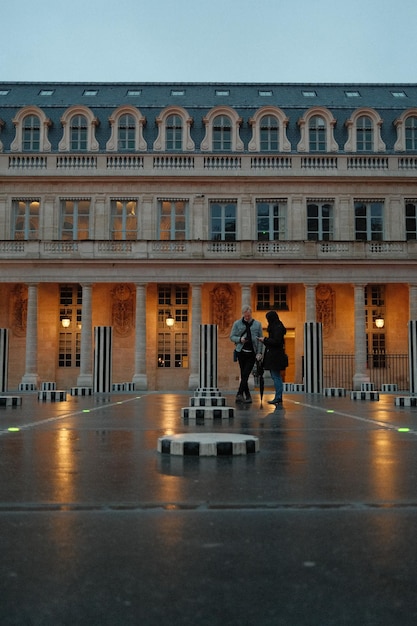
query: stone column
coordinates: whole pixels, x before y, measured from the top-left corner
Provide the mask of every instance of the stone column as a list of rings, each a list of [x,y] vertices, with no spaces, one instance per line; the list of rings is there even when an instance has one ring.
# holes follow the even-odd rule
[[[361,384],[367,382],[371,382],[367,370],[366,332],[364,284],[354,284],[354,338],[355,360],[355,372],[353,378],[353,390],[361,390]]]
[[[417,320],[417,285],[415,284],[409,284],[409,319],[412,320]]]
[[[37,389],[39,380],[37,369],[38,334],[38,284],[30,284],[28,287],[27,323],[26,336],[26,348],[25,371],[21,381],[24,384],[29,384],[34,385]]]
[[[6,392],[8,387],[8,357],[9,335],[9,330],[5,328],[0,328],[0,392]]]
[[[248,305],[252,306],[251,295],[251,285],[243,284],[241,286],[241,294],[242,296],[241,305],[240,309],[244,306],[244,305]],[[239,312],[240,315],[241,311],[241,309]]]
[[[199,343],[200,339],[199,332],[200,326],[202,322],[202,289],[200,284],[192,285],[192,313],[191,336],[190,374],[189,377],[189,389],[194,389],[199,386]]]
[[[146,390],[148,385],[147,382],[146,359],[146,283],[138,283],[136,286],[136,300],[135,323],[135,372],[132,381],[135,385],[135,390]]]
[[[77,385],[82,386],[91,387],[93,384],[93,370],[92,347],[92,284],[82,284],[82,316],[80,356],[80,373],[77,380]]]
[[[316,322],[316,285],[305,284],[305,322]]]

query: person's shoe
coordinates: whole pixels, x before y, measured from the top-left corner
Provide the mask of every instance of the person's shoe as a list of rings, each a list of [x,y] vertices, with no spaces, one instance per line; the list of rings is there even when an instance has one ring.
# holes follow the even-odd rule
[[[242,394],[237,394],[236,396],[236,400],[234,400],[238,403],[242,403],[244,402],[244,398]]]
[[[279,399],[272,399],[274,400],[267,401],[267,403],[272,404],[277,404],[283,401]]]
[[[244,399],[244,403],[248,403],[246,404],[252,403],[252,399],[250,395],[248,396]]]

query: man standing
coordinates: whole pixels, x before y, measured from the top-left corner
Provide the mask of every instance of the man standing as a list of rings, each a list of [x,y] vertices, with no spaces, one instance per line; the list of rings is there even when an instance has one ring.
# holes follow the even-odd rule
[[[262,324],[252,317],[252,308],[248,305],[242,306],[242,318],[235,321],[232,327],[230,338],[235,345],[241,375],[239,388],[236,397],[236,402],[251,403],[252,400],[248,385],[248,380],[256,360],[262,358],[262,343],[257,339],[263,337]]]

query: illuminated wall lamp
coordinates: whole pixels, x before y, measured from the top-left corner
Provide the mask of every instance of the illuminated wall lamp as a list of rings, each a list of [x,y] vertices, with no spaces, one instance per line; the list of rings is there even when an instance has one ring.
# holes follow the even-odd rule
[[[380,315],[376,317],[375,321],[375,325],[378,329],[382,329],[383,328],[385,323],[384,318]]]
[[[166,319],[166,324],[168,327],[172,327],[174,325],[175,321],[170,312],[168,316]]]
[[[63,327],[64,328],[68,328],[70,325],[71,321],[69,317],[65,317],[61,319],[61,323]]]

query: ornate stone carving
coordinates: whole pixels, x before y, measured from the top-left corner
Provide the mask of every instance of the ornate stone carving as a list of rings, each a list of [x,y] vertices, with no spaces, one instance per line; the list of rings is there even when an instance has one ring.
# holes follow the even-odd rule
[[[127,336],[131,333],[134,326],[134,310],[133,293],[130,287],[125,284],[120,284],[111,291],[113,300],[112,305],[112,324],[116,335],[123,336],[123,337]]]
[[[27,288],[23,285],[16,285],[11,292],[11,300],[10,319],[12,331],[17,337],[23,337],[26,335],[27,319],[27,311],[28,301]]]
[[[335,295],[333,289],[328,285],[319,285],[316,290],[316,301],[317,321],[322,323],[323,327],[323,336],[327,337],[330,335],[334,327],[334,305]]]
[[[220,336],[228,336],[234,320],[234,294],[229,285],[222,284],[216,286],[211,293],[212,305],[212,316],[213,324],[217,324],[218,330]]]

